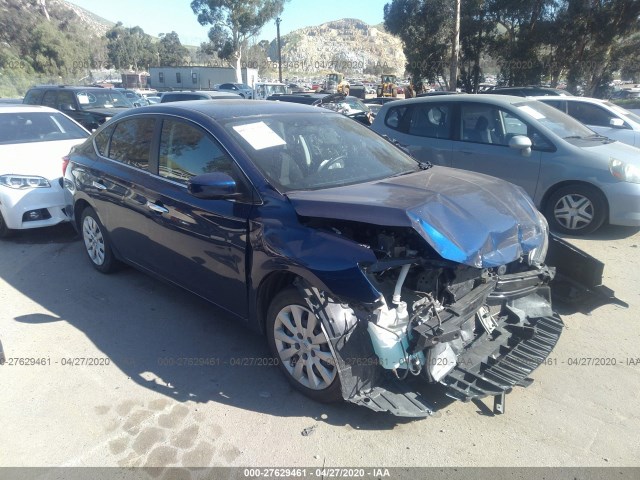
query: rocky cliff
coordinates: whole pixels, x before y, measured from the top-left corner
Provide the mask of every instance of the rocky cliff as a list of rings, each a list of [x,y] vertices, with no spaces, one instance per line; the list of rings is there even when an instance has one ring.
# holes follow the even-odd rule
[[[282,57],[283,67],[289,71],[304,74],[325,73],[331,71],[335,71],[349,75],[392,73],[399,75],[404,73],[406,59],[403,52],[401,40],[388,33],[380,26],[371,26],[357,19],[341,19],[316,26],[298,29],[282,37]],[[272,60],[277,59],[277,45],[274,39],[269,50],[269,55]]]

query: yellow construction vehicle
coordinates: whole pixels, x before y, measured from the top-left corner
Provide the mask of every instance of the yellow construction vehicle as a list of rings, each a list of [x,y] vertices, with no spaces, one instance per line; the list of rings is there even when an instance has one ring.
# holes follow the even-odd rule
[[[345,95],[349,95],[350,86],[347,80],[345,80],[343,74],[333,72],[328,74],[325,81],[324,90],[328,93],[341,93]]]
[[[387,74],[383,74],[381,77],[381,84],[377,88],[377,97],[397,97],[397,90],[396,79],[397,79],[396,75]]]

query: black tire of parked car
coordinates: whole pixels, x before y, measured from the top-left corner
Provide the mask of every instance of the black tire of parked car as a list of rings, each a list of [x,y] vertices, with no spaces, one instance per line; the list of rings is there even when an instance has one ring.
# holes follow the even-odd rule
[[[15,230],[9,229],[7,226],[1,213],[0,214],[0,238],[7,238],[12,236],[15,232]]]
[[[267,312],[266,327],[269,347],[280,368],[294,388],[316,401],[327,403],[342,400],[341,385],[335,359],[327,343],[315,346],[320,348],[325,356],[329,354],[332,360],[332,364],[329,369],[333,372],[334,377],[330,384],[324,388],[318,389],[310,388],[304,385],[292,375],[288,368],[295,368],[296,362],[305,360],[303,356],[310,355],[317,358],[314,353],[304,353],[283,359],[276,344],[276,330],[278,326],[278,316],[287,313],[292,308],[304,313],[301,322],[305,322],[309,315],[313,315],[317,321],[316,333],[321,327],[321,321],[310,309],[298,290],[292,286],[276,294]],[[300,346],[309,339],[301,336],[291,336],[292,347]],[[309,376],[305,365],[303,375]],[[304,348],[298,352],[307,352],[314,349],[305,350]]]
[[[604,196],[599,190],[594,187],[582,184],[573,184],[561,187],[552,193],[547,200],[544,212],[549,224],[551,230],[561,233],[573,235],[584,235],[592,233],[602,226],[607,217],[607,202]],[[565,225],[562,221],[558,219],[557,210],[567,207],[567,202],[572,202],[576,208],[582,208],[587,213],[591,215],[591,221],[573,228],[569,225]]]
[[[115,271],[119,265],[113,254],[110,242],[106,234],[106,230],[100,221],[94,209],[90,207],[86,207],[82,213],[81,217],[80,228],[82,238],[85,246],[85,250],[94,268],[103,273],[111,273]]]

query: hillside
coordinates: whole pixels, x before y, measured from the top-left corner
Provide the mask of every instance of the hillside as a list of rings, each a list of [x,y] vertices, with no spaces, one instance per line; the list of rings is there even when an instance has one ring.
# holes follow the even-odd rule
[[[27,88],[35,83],[75,83],[88,76],[89,69],[106,65],[106,41],[105,34],[114,24],[68,2],[61,0],[0,0],[0,17],[2,21],[0,32],[0,97],[8,96],[13,97],[23,95]]]
[[[405,67],[405,58],[401,40],[385,32],[380,25],[371,26],[357,19],[343,19],[325,23],[318,26],[306,27],[296,30],[282,37],[282,62],[289,71],[307,74],[321,73],[333,70],[350,75],[368,73],[372,74],[389,73],[403,74]],[[277,46],[275,40],[270,45],[269,56],[273,59],[277,58]]]

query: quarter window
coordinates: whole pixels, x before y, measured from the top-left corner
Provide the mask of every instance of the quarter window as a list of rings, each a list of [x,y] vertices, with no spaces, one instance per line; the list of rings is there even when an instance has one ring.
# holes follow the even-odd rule
[[[389,127],[395,130],[402,130],[401,125],[407,111],[407,107],[398,107],[394,108],[390,108],[385,118],[385,124]]]
[[[107,148],[109,139],[114,130],[114,126],[110,125],[104,129],[98,134],[94,138],[96,148],[99,154],[106,157],[107,155]]]
[[[116,126],[110,144],[108,157],[139,169],[148,170],[149,164],[151,146],[155,124],[154,118],[136,118],[121,121]]]
[[[25,97],[24,102],[26,104],[36,105],[40,104],[43,96],[43,90],[33,89],[29,91]]]
[[[168,179],[186,184],[188,180],[197,175],[216,172],[224,172],[237,179],[233,161],[209,135],[199,128],[180,121],[166,120],[163,123],[160,145],[159,175]]]

